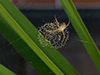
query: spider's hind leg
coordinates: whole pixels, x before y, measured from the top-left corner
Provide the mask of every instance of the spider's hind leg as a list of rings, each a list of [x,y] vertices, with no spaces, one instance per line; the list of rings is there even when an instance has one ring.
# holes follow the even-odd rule
[[[49,35],[56,32],[57,31],[59,30],[55,29],[57,30],[49,30],[43,29],[50,34],[47,35]]]
[[[63,37],[63,41],[65,39],[65,35],[64,31],[62,31]]]

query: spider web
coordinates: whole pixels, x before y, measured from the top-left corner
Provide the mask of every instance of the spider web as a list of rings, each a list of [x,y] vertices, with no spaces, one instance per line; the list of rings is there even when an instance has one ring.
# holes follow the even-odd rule
[[[55,14],[60,23],[65,22],[66,22],[67,25],[68,18],[67,16],[61,8],[56,10],[55,12],[54,9],[49,8],[45,10],[43,8],[41,12],[40,10],[39,12],[35,9],[36,10],[28,8],[26,9],[21,9],[23,14],[34,24],[41,34],[38,35],[38,38],[42,46],[48,46],[48,40],[65,58],[66,59],[67,59],[77,71],[79,71],[80,74],[85,75],[95,75],[93,74],[99,75],[95,67],[90,59],[81,42],[90,43],[90,42],[84,40],[80,40],[74,29],[70,23],[69,27],[64,30],[65,34],[65,38],[63,41],[63,36],[61,32],[56,32],[49,35],[48,35],[49,33],[45,31],[48,30],[54,30],[58,28],[56,24],[54,22],[54,16]],[[34,70],[19,54],[11,45],[11,43],[13,43],[21,39],[21,37],[17,38],[17,39],[10,43],[9,44],[5,38],[1,35],[0,36],[0,63],[1,63],[7,67],[18,75],[38,75]],[[78,11],[89,31],[97,46],[100,50],[100,22],[99,24],[100,17],[99,19],[100,13],[100,9],[95,10],[93,9],[85,9],[83,8],[79,10]],[[42,38],[44,36],[47,40],[44,41]],[[28,46],[22,49],[23,50],[28,47]],[[45,20],[45,23],[41,21]],[[31,32],[31,29],[30,32],[28,34],[32,33]],[[52,10],[54,11],[50,11],[51,10]],[[34,13],[35,11],[35,15]],[[69,42],[68,40],[69,38]],[[25,11],[26,10],[28,11]]]
[[[68,28],[65,28],[64,31],[65,35],[65,39],[63,39],[63,35],[62,32],[58,32],[58,31],[51,34],[48,34],[50,33],[45,30],[51,30],[52,31],[57,29],[58,28],[56,24],[54,23],[45,23],[43,26],[39,27],[39,32],[52,44],[56,49],[60,48],[64,46],[68,40],[69,36],[69,33]],[[39,37],[38,37],[40,42],[42,45],[45,44],[46,47],[48,45],[46,43],[43,43],[45,42],[40,40],[43,38],[40,38],[40,34],[38,35]]]

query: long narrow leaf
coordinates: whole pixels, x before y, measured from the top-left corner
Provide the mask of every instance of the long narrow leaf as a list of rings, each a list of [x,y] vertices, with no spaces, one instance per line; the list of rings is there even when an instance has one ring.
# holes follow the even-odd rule
[[[5,67],[1,64],[0,65],[0,75],[17,75],[15,74],[11,71]]]
[[[79,15],[73,4],[71,0],[61,0],[63,6],[68,16],[71,21],[72,24],[75,29],[75,30],[77,33],[79,37],[81,42],[82,42],[88,53],[94,64],[99,72],[100,74],[100,54],[98,49],[97,48],[90,35],[84,24]]]
[[[65,75],[63,74],[70,75],[78,75],[78,74],[72,66],[60,55],[58,51],[53,48],[51,44],[48,44],[50,43],[46,41],[46,42],[48,45],[49,46],[45,46],[45,47],[41,45],[39,39],[38,40],[38,35],[40,34],[36,28],[22,15],[16,7],[14,7],[14,5],[8,0],[0,0],[0,31],[2,34],[13,46],[23,57],[28,62],[32,65],[37,72],[41,75]],[[43,37],[42,38],[45,42],[45,38]]]
[[[1,8],[0,10],[3,17],[3,18],[5,18],[10,21],[7,21],[9,23],[9,29],[10,27],[15,30],[16,33],[20,33],[18,34],[20,36],[20,39],[21,39],[25,41],[25,43],[27,43],[28,44],[28,46],[23,47],[21,50],[24,50],[25,53],[25,49],[24,48],[30,48],[35,51],[34,52],[38,55],[38,57],[40,57],[40,60],[43,60],[45,64],[48,65],[49,68],[51,68],[54,71],[55,74],[61,74],[62,75],[63,73],[48,59],[45,54],[38,48],[36,44],[33,42],[32,41],[27,35],[20,27],[10,16],[9,14],[8,15],[4,8],[0,5],[0,7]],[[18,43],[18,42],[16,42],[17,39],[19,39],[19,38],[15,39],[15,41],[11,42],[11,44]],[[31,58],[33,60],[32,58],[32,56],[28,56],[28,57],[26,55],[25,58],[27,59],[28,58],[28,60]],[[14,34],[10,32],[10,33],[7,34]],[[28,50],[28,52],[26,52],[25,54],[27,53],[28,54],[29,50]],[[31,63],[33,63],[33,61],[30,61]],[[23,43],[21,43],[22,45]],[[33,56],[35,55],[33,54]],[[37,58],[38,60],[39,58]],[[31,50],[30,51],[32,52]],[[11,29],[10,30],[11,31]],[[16,36],[14,35],[14,36]],[[29,57],[31,57],[29,58]],[[4,22],[5,22],[5,21]],[[6,25],[5,25],[6,26]],[[13,36],[13,35],[12,36]],[[42,64],[41,65],[42,65]]]

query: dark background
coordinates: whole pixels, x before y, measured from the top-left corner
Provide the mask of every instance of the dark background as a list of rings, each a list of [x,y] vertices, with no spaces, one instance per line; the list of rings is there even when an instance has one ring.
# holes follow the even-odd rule
[[[69,40],[64,47],[63,47],[59,49],[58,50],[73,67],[82,75],[99,75],[99,74],[93,63],[87,53],[79,38],[74,29],[72,25],[70,24],[68,28],[70,35]],[[9,44],[7,40],[0,34],[0,63],[1,63],[8,68],[14,72],[18,75],[38,75],[30,65],[21,57],[11,45],[7,46]],[[55,14],[57,18],[60,23],[65,22],[67,25],[68,19],[68,18],[63,9],[59,10],[28,10],[28,11],[24,9],[25,10],[20,10],[33,24],[37,29],[42,25],[44,25],[45,22],[53,22],[54,20],[54,16]],[[82,9],[78,10],[78,11],[87,28],[91,35],[99,50],[100,50],[100,10],[98,9]],[[34,36],[34,33],[33,34]]]

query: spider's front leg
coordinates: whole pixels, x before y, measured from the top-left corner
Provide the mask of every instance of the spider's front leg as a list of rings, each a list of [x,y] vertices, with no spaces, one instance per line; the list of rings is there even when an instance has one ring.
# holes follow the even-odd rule
[[[55,22],[59,29],[59,23],[56,17],[57,16],[54,16],[55,20]]]
[[[70,23],[70,19],[66,26],[67,27],[68,27]]]

